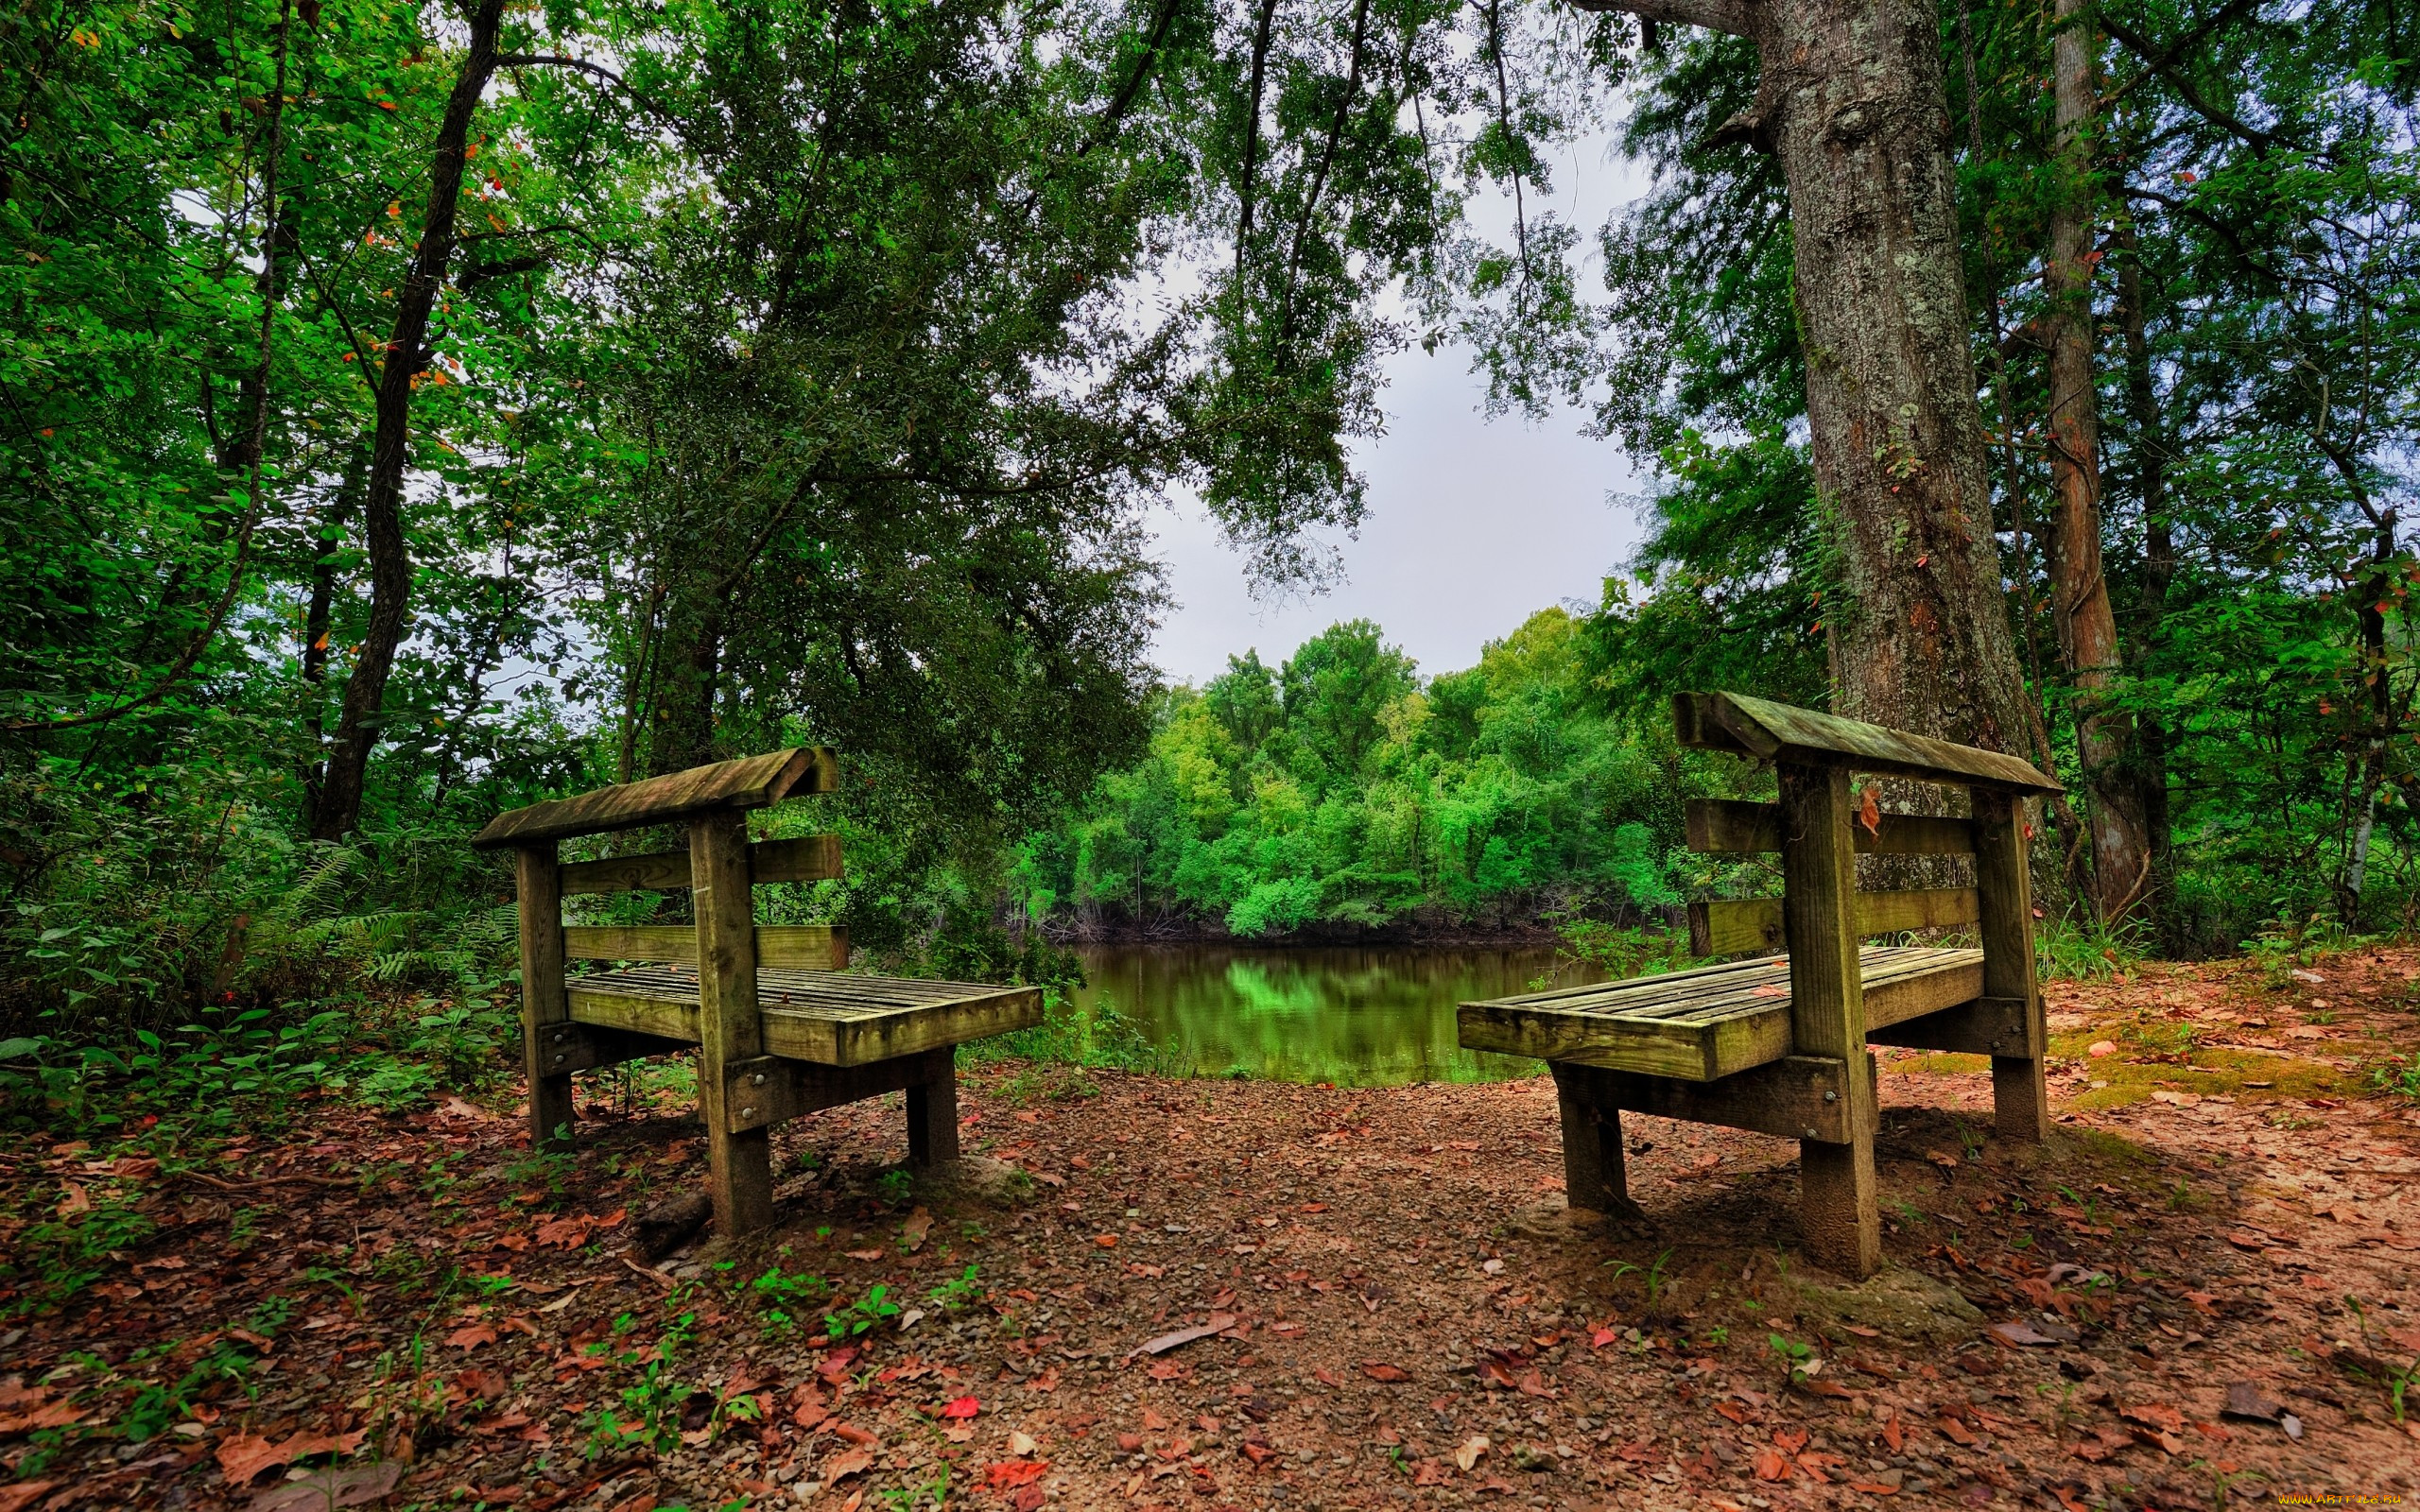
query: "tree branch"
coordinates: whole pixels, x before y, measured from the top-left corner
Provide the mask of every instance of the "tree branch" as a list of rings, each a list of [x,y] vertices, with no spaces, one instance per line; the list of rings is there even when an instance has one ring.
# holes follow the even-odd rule
[[[586,60],[560,55],[537,55],[509,54],[497,59],[497,67],[542,66],[562,67],[591,74],[621,91],[665,124],[686,144],[686,124],[676,112],[632,86],[618,73]]]
[[[2256,154],[2263,154],[2277,139],[2276,134],[2255,129],[2230,112],[2204,100],[2183,70],[2177,67],[2172,58],[2161,53],[2147,38],[2103,11],[2099,18],[2106,31],[2146,63],[2147,70],[2164,75],[2174,85],[2185,103],[2206,120],[2248,144]]]
[[[1692,26],[1751,39],[1759,33],[1761,19],[1759,0],[1570,0],[1575,9],[1591,13],[1624,12],[1650,22]]]
[[[2258,4],[2260,0],[2230,0],[2220,10],[2175,40],[2155,58],[2147,59],[2141,72],[2101,97],[2100,107],[2104,111],[2118,103],[2141,84],[2177,63],[2185,54],[2214,32]],[[2106,24],[2105,12],[2100,18]]]

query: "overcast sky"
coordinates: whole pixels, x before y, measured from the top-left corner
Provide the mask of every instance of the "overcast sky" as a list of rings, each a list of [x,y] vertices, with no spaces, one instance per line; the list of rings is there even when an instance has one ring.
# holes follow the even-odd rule
[[[1223,670],[1227,657],[1253,647],[1273,666],[1307,637],[1341,619],[1374,620],[1431,676],[1475,664],[1483,643],[1508,634],[1534,610],[1566,600],[1598,601],[1603,576],[1626,558],[1640,530],[1632,509],[1613,499],[1639,492],[1641,483],[1618,444],[1581,437],[1584,416],[1567,410],[1538,425],[1513,416],[1490,421],[1479,410],[1483,379],[1470,371],[1467,351],[1444,347],[1431,356],[1413,345],[1388,363],[1387,435],[1359,450],[1357,461],[1368,482],[1367,515],[1357,539],[1335,537],[1345,576],[1325,594],[1274,605],[1254,601],[1239,558],[1189,498],[1156,511],[1150,521],[1177,603],[1155,638],[1154,660],[1170,680],[1204,682]],[[1589,244],[1609,212],[1645,191],[1637,169],[1594,144],[1577,149],[1557,174],[1555,209],[1581,228]],[[1510,228],[1509,207],[1476,206],[1475,219]]]

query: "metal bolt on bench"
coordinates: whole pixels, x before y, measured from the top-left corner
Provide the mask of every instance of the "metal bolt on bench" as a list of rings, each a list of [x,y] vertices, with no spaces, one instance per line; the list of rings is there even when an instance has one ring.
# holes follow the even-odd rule
[[[1690,848],[1706,852],[1781,852],[1783,896],[1693,904],[1692,947],[1698,954],[1773,953],[1696,970],[1460,1005],[1459,1039],[1463,1047],[1545,1058],[1557,1083],[1570,1207],[1634,1216],[1623,1172],[1621,1109],[1799,1139],[1806,1242],[1819,1264],[1861,1278],[1880,1266],[1880,1226],[1873,1151],[1877,1117],[1872,1042],[1990,1056],[1997,1134],[2038,1143],[2048,1134],[2044,1014],[2035,974],[2024,800],[2062,788],[2024,760],[1737,694],[1677,695],[1674,713],[1681,744],[1749,756],[1776,767],[1778,804],[1693,800],[1686,808]],[[1884,814],[1872,831],[1858,824],[1848,778],[1857,771],[1967,788],[1969,817]],[[1857,853],[1974,856],[1975,887],[1866,893],[1856,890]],[[1860,946],[1862,936],[1971,924],[1978,928],[1980,950]]]
[[[959,1156],[955,1046],[1042,1022],[1040,989],[850,974],[843,932],[821,926],[757,926],[753,920],[753,885],[839,877],[842,863],[837,835],[749,842],[746,811],[838,788],[838,760],[829,748],[785,749],[532,805],[498,816],[471,842],[479,849],[516,848],[524,1028],[533,1147],[571,1143],[573,1073],[696,1045],[716,1228],[727,1235],[758,1229],[772,1222],[769,1127],[796,1116],[898,1090],[906,1092],[911,1163],[925,1167]],[[695,926],[566,927],[561,906],[565,895],[689,887]],[[685,822],[687,850],[564,865],[558,850],[564,838]],[[666,962],[567,978],[565,959]]]

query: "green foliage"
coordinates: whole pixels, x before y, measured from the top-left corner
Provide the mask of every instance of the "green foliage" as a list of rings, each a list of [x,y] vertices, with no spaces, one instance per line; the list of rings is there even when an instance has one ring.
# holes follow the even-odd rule
[[[1684,797],[1729,789],[1726,764],[1672,747],[1664,717],[1635,721],[1605,713],[1588,679],[1581,625],[1562,610],[1546,610],[1485,650],[1478,667],[1420,682],[1411,664],[1367,622],[1342,623],[1306,643],[1275,672],[1248,655],[1201,691],[1180,687],[1163,698],[1150,753],[1140,765],[1108,776],[1064,820],[1024,842],[1011,878],[1028,918],[1150,921],[1173,916],[1216,921],[1236,936],[1277,936],[1320,928],[1376,926],[1417,917],[1483,920],[1533,913],[1658,922],[1684,897],[1677,861]]]

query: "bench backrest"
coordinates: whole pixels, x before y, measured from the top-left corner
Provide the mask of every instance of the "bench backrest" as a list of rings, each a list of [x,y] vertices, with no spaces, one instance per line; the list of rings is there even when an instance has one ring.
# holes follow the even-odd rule
[[[688,848],[561,865],[554,857],[561,839],[653,825],[715,818],[838,788],[838,760],[828,747],[796,747],[600,789],[507,812],[490,822],[472,842],[478,849],[512,845],[523,852],[525,895],[530,868],[552,868],[556,898],[632,890],[682,890],[693,886],[692,854]],[[700,960],[699,930],[690,925],[592,926],[559,925],[562,955],[567,959],[694,963]],[[838,878],[843,874],[838,835],[823,835],[744,843],[751,885]],[[848,962],[845,932],[827,926],[753,926],[752,900],[747,911],[758,966],[838,971]]]
[[[1686,806],[1690,848],[1715,853],[1780,851],[1785,886],[1781,898],[1707,901],[1691,906],[1692,949],[1703,954],[1787,951],[1790,958],[1793,1039],[1797,1053],[1824,1056],[1862,1055],[1865,1027],[1857,952],[1861,936],[1923,928],[1977,925],[1984,956],[1983,993],[2034,1004],[2035,988],[2025,800],[2062,790],[2059,783],[2019,758],[1739,695],[1713,692],[1674,696],[1675,730],[1682,744],[1748,756],[1774,765],[1781,794],[1775,804],[1694,800]],[[1871,892],[1856,889],[1857,853],[1975,856],[1975,886]],[[1857,771],[1966,788],[1970,812],[1966,817],[1876,813],[1864,824],[1849,784]]]

